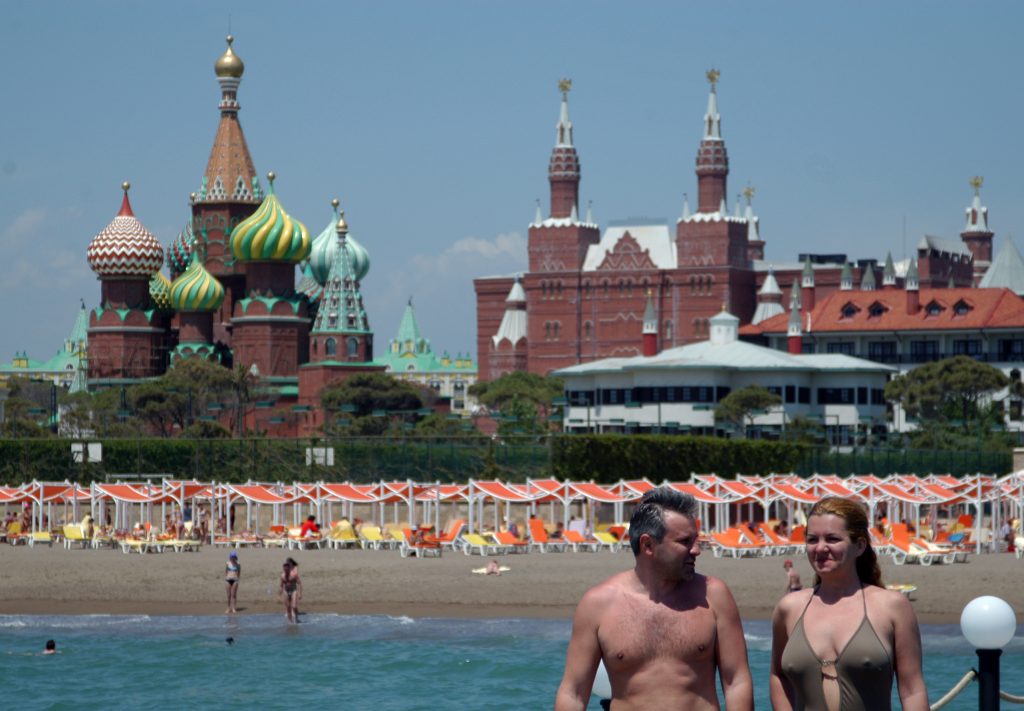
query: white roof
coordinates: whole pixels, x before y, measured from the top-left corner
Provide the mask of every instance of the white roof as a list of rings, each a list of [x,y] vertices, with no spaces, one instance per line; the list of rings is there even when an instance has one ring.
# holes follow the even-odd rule
[[[506,339],[514,346],[522,339],[526,339],[528,332],[527,311],[523,308],[517,308],[516,304],[523,304],[526,300],[526,294],[517,277],[506,299],[507,306],[497,332],[492,338],[493,344],[497,346]]]
[[[757,324],[772,317],[785,312],[785,310],[781,303],[777,302],[759,302],[756,309],[753,317],[751,321],[752,324]]]
[[[972,254],[967,246],[960,240],[952,240],[929,235],[924,235],[918,244],[918,249],[930,249],[951,254],[958,254],[970,258]]]
[[[637,356],[630,358],[612,358],[595,361],[557,370],[553,375],[564,376],[662,369],[718,369],[756,371],[835,371],[858,372],[894,372],[895,368],[863,359],[838,354],[820,355],[792,355],[786,352],[742,341],[737,341],[716,345],[708,340],[663,351],[652,357]]]
[[[621,238],[628,232],[637,242],[641,250],[646,250],[654,264],[660,269],[671,269],[677,266],[676,244],[666,224],[656,225],[627,225],[607,227],[598,244],[589,246],[583,265],[582,271],[596,271],[609,253],[613,251]]]
[[[980,282],[978,287],[987,288],[1004,287],[1012,290],[1019,295],[1024,295],[1024,260],[1011,239],[1007,237]]]

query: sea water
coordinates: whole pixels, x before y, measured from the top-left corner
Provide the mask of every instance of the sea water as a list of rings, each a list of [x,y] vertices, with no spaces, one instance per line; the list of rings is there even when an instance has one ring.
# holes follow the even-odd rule
[[[0,688],[9,705],[23,709],[256,708],[265,709],[312,708],[378,711],[429,709],[550,709],[560,679],[571,626],[568,620],[502,619],[463,620],[321,614],[302,615],[302,625],[288,626],[282,615],[256,614],[235,616],[0,616]],[[923,627],[924,665],[931,701],[937,700],[978,661],[956,625]],[[770,630],[768,621],[744,621],[758,708],[767,709]],[[1024,696],[1024,629],[1002,654],[1002,687],[1008,692]],[[977,684],[972,684],[946,709],[977,709]],[[59,655],[40,654],[47,639],[56,639]],[[599,709],[596,697],[588,708]]]

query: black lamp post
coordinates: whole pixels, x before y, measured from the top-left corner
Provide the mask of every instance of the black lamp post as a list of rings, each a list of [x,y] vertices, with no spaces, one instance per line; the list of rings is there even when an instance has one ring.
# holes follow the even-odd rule
[[[978,678],[979,686],[979,711],[997,711],[1000,707],[999,689],[1000,685],[1000,659],[1002,648],[1013,639],[1016,629],[1016,616],[1011,606],[1001,599],[993,596],[981,596],[968,603],[961,614],[961,630],[968,642],[975,647],[979,660]]]

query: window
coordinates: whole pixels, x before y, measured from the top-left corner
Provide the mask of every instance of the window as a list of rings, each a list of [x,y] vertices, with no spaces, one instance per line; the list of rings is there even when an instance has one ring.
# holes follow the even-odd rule
[[[911,341],[910,348],[911,362],[919,363],[935,361],[940,359],[939,346],[939,341]]]
[[[1024,360],[1024,339],[1000,339],[998,352],[1000,360],[1016,362]]]
[[[953,345],[953,354],[975,357],[982,355],[982,342],[979,340],[954,340]]]
[[[333,338],[329,338],[325,340],[324,347],[325,355],[336,355],[337,351],[337,341]]]
[[[809,387],[799,387],[798,392],[798,404],[810,404],[811,398],[811,391]]]
[[[868,342],[868,359],[878,362],[888,363],[897,361],[896,342],[883,341],[881,342]]]
[[[836,404],[853,404],[854,400],[854,388],[819,388],[817,396],[819,405]]]
[[[846,320],[854,318],[860,310],[856,305],[851,302],[847,302],[841,309],[841,319]]]
[[[796,402],[796,387],[792,385],[785,385],[785,401],[788,405]]]
[[[828,343],[826,347],[826,352],[830,354],[834,354],[855,355],[855,344],[851,342],[840,342],[838,343]]]
[[[349,337],[347,340],[347,355],[350,357],[354,357],[358,356],[359,342],[357,338],[353,337]]]
[[[953,309],[955,317],[961,317],[967,315],[972,309],[971,305],[965,301],[961,299],[954,305]]]
[[[926,317],[932,317],[930,318],[938,317],[945,308],[937,301],[933,300],[926,305],[925,310]]]
[[[886,403],[884,395],[884,389],[878,388],[874,388],[870,390],[871,394],[871,405],[885,405]]]
[[[869,318],[878,318],[884,315],[888,311],[888,307],[883,304],[883,303],[876,301],[868,307]]]
[[[589,321],[584,322],[583,334],[585,340],[591,340],[593,333],[592,334],[593,328],[592,323]]]
[[[857,405],[863,405],[868,404],[868,387],[857,387]]]
[[[671,320],[669,320],[664,322],[664,339],[667,341],[671,341],[673,337],[673,324]]]

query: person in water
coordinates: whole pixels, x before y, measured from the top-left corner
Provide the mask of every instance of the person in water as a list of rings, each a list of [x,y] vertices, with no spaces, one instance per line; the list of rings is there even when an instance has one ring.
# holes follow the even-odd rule
[[[45,643],[44,651],[41,653],[45,655],[55,654],[57,653],[56,644],[55,640],[51,639]]]
[[[298,623],[298,603],[302,596],[302,585],[298,570],[298,565],[290,556],[283,565],[283,569],[280,579],[280,590],[285,606],[287,620],[291,623]]]
[[[815,575],[814,587],[783,596],[772,616],[773,635],[770,683],[770,698],[775,711],[888,711],[891,707],[892,680],[896,677],[901,705],[907,711],[927,711],[929,704],[922,669],[921,639],[917,620],[911,604],[902,594],[883,588],[875,551],[871,548],[866,510],[859,502],[837,497],[826,497],[815,504],[808,515],[805,550]]]
[[[787,559],[784,562],[783,566],[786,573],[786,592],[794,592],[802,589],[802,583],[798,572],[794,568],[793,560]]]
[[[233,550],[230,554],[225,569],[225,579],[227,599],[227,609],[226,614],[236,614],[237,596],[239,582],[240,580],[241,568],[237,552]]]
[[[587,707],[599,662],[604,661],[611,687],[613,708],[636,709],[719,709],[715,683],[717,670],[728,710],[735,711],[753,710],[753,687],[739,612],[730,591],[721,580],[696,573],[695,564],[700,552],[698,538],[697,503],[693,497],[666,486],[647,491],[632,515],[629,531],[635,562],[633,569],[617,574],[586,592],[576,610],[566,659],[564,675],[555,700],[555,711],[581,711]]]

